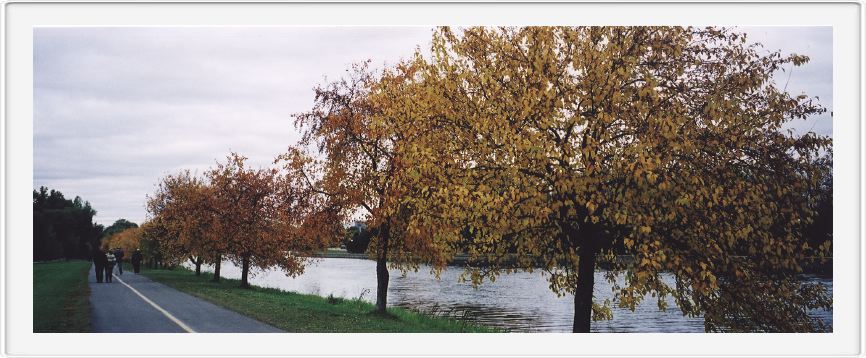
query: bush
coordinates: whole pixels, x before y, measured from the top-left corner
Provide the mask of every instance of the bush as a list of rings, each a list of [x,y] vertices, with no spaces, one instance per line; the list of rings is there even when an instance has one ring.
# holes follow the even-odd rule
[[[372,233],[363,226],[354,226],[347,229],[345,245],[347,252],[354,253],[364,253],[369,245],[372,235]]]

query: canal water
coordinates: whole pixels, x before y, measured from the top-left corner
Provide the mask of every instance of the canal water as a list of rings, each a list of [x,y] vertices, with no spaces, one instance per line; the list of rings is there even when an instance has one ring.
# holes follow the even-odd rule
[[[532,273],[521,272],[500,275],[495,282],[486,281],[476,289],[468,282],[460,282],[462,267],[450,267],[441,273],[438,279],[424,266],[417,272],[409,272],[404,275],[398,270],[390,270],[388,306],[402,307],[437,315],[444,315],[470,320],[479,324],[504,328],[514,332],[571,332],[573,317],[573,295],[559,296],[549,289],[547,278],[537,271]],[[253,285],[322,296],[332,295],[349,299],[359,298],[371,302],[375,301],[376,283],[375,262],[370,260],[334,258],[318,258],[308,264],[302,276],[292,278],[277,270],[254,271],[250,281]],[[612,304],[613,320],[592,322],[592,332],[704,332],[703,317],[685,317],[669,297],[667,311],[659,311],[657,298],[648,296],[634,311],[619,308]],[[603,272],[596,272],[594,294],[597,303],[614,296]],[[228,262],[223,262],[220,275],[229,278],[240,278],[240,268]],[[832,311],[819,310],[813,313],[832,327]],[[825,283],[832,291],[832,279],[812,278]],[[673,285],[673,276],[663,278]],[[212,271],[212,267],[203,267],[204,270]]]

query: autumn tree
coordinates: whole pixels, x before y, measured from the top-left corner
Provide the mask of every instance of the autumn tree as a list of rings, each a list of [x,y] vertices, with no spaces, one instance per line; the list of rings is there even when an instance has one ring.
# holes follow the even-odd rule
[[[140,237],[139,244],[143,255],[144,261],[148,263],[151,268],[157,268],[164,267],[167,263],[171,264],[175,262],[174,258],[166,253],[178,252],[178,249],[172,247],[177,241],[173,231],[169,230],[168,226],[163,217],[157,215],[149,217],[140,227]]]
[[[104,229],[103,234],[103,238],[107,238],[117,233],[121,232],[130,228],[134,228],[138,227],[138,224],[122,218],[117,220],[113,223]]]
[[[574,332],[589,332],[592,319],[610,318],[609,302],[594,302],[595,269],[600,260],[614,261],[612,247],[618,244],[634,257],[634,263],[623,267],[624,283],[609,273],[616,305],[632,309],[651,292],[663,310],[671,297],[685,315],[704,315],[706,331],[807,331],[823,329],[823,322],[809,317],[810,310],[832,305],[826,287],[799,279],[806,258],[830,249],[808,245],[802,231],[814,214],[803,192],[819,180],[813,160],[831,139],[810,133],[798,135],[782,130],[784,124],[825,112],[809,96],[788,94],[773,81],[774,73],[808,62],[806,55],[783,55],[747,42],[743,34],[728,29],[669,27],[475,27],[456,31],[443,27],[434,34],[431,58],[416,81],[426,89],[417,99],[429,107],[424,111],[404,114],[414,119],[416,134],[400,159],[408,165],[400,179],[415,206],[416,221],[438,222],[438,239],[466,251],[474,261],[486,263],[469,269],[475,283],[509,269],[546,270],[553,292],[574,294]],[[352,185],[364,185],[366,194],[388,192],[372,184],[386,183],[395,162],[378,135],[388,132],[363,121],[376,111],[348,85],[318,92],[317,110],[299,120],[311,127],[304,138],[325,138],[323,147],[340,165]],[[668,272],[676,278],[672,285],[661,278]],[[398,103],[394,106],[418,106],[412,103]]]
[[[216,167],[206,172],[211,190],[210,210],[214,213],[215,220],[210,226],[224,242],[220,253],[242,269],[241,287],[250,288],[248,280],[251,268],[257,267],[263,269],[278,267],[292,277],[302,273],[306,260],[312,253],[325,247],[320,241],[298,234],[302,215],[297,211],[306,209],[308,205],[302,205],[304,198],[293,184],[292,177],[283,175],[275,168],[249,168],[246,164],[247,158],[232,152],[223,163],[218,163]]]
[[[415,135],[414,124],[410,120],[423,110],[423,103],[413,101],[422,89],[417,83],[418,57],[379,72],[371,70],[368,62],[353,66],[347,77],[317,88],[315,92],[315,105],[311,111],[295,115],[295,125],[303,134],[299,145],[291,148],[281,159],[287,171],[294,173],[310,191],[320,196],[319,205],[310,220],[320,223],[328,223],[307,235],[341,237],[346,224],[354,219],[364,222],[372,237],[367,251],[376,261],[377,285],[376,308],[378,312],[386,312],[389,278],[388,266],[417,269],[419,263],[426,262],[438,267],[445,265],[445,258],[439,247],[431,246],[427,236],[416,230],[409,232],[407,225],[412,209],[403,199],[407,197],[404,186],[399,184],[401,173],[405,166],[401,160],[402,144],[410,142],[408,136]]]
[[[129,227],[122,231],[116,232],[102,241],[102,247],[106,249],[113,248],[122,248],[125,252],[130,253],[139,248],[141,239],[141,229],[137,225],[134,227]]]
[[[191,174],[187,169],[174,175],[168,175],[162,179],[153,195],[148,197],[147,207],[150,214],[158,218],[170,233],[169,237],[174,239],[162,241],[163,251],[173,258],[180,260],[189,260],[195,267],[196,276],[201,274],[201,265],[206,262],[211,262],[212,253],[221,247],[221,242],[212,229],[213,219],[211,208],[211,194],[209,186],[203,180]]]

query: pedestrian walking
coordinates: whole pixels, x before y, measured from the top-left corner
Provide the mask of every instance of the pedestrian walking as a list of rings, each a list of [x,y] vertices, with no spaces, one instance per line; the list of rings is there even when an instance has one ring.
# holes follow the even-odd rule
[[[116,258],[112,251],[110,250],[105,254],[107,262],[105,268],[106,282],[110,283],[113,282],[112,278],[114,265],[116,261]]]
[[[120,275],[124,274],[123,273],[123,263],[124,253],[123,249],[119,247],[115,249],[116,264]]]
[[[106,254],[102,250],[97,248],[94,252],[92,258],[95,269],[95,274],[97,283],[103,283],[104,271],[107,261]]]
[[[140,269],[141,263],[143,259],[142,254],[139,249],[136,249],[132,255],[131,257],[131,261],[133,266],[134,272],[136,274],[140,273]]]

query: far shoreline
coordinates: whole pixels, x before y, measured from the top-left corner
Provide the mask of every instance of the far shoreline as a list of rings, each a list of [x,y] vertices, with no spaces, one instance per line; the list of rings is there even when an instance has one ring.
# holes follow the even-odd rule
[[[832,277],[833,273],[833,257],[827,257],[823,263],[817,260],[810,264],[805,264],[802,275],[815,275],[821,277]],[[330,248],[309,257],[316,258],[358,259],[376,261],[366,253],[351,253],[341,248]],[[452,261],[448,262],[447,267],[463,267],[470,266],[468,255],[456,255]],[[632,264],[635,260],[633,255],[616,255],[617,263],[627,264]],[[613,265],[609,263],[600,262],[597,269],[606,270],[611,269]],[[477,265],[475,266],[483,267],[483,265]]]

